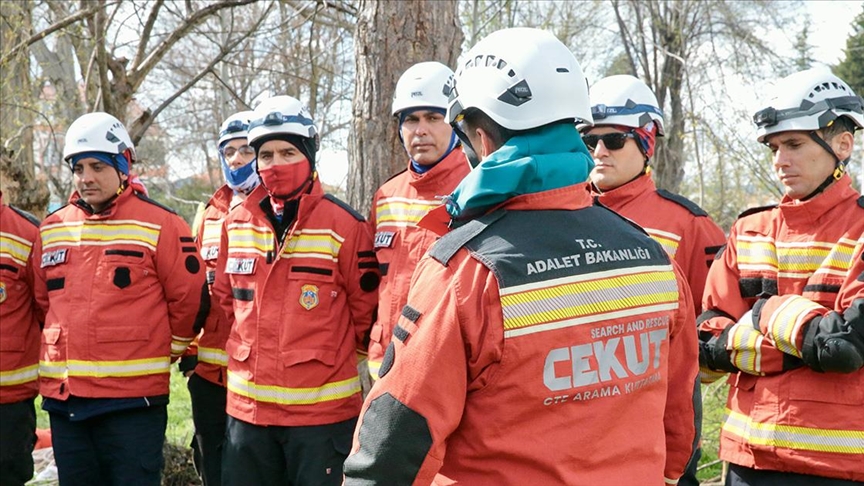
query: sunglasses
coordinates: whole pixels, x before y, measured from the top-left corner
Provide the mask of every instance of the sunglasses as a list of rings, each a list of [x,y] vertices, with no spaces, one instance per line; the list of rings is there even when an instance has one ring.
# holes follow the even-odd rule
[[[581,137],[584,143],[590,151],[594,151],[599,141],[602,141],[606,149],[611,150],[618,150],[623,148],[628,138],[629,139],[635,139],[636,135],[632,132],[616,132],[600,135],[585,135]]]
[[[220,150],[222,154],[226,159],[230,159],[234,157],[238,152],[243,156],[255,156],[255,149],[248,145],[243,145],[238,149],[233,147],[227,146]]]

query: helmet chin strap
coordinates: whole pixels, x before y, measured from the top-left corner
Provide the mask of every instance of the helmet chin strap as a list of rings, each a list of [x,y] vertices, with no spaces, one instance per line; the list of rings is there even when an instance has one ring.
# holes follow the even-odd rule
[[[835,181],[840,179],[844,175],[846,166],[850,158],[841,161],[831,146],[821,137],[814,131],[809,131],[808,134],[812,140],[828,152],[835,159],[835,167],[833,173],[822,182],[812,193],[801,199],[803,201],[809,200],[822,192],[831,184]]]

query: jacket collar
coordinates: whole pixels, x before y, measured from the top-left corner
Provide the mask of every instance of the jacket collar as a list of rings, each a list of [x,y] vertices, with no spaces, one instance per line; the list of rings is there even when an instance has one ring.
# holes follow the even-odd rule
[[[592,183],[589,184],[590,189],[593,196],[597,197],[602,204],[609,207],[621,207],[636,199],[646,192],[652,192],[656,191],[656,186],[650,174],[644,174],[624,184],[611,190],[601,191]]]
[[[448,192],[453,188],[449,178],[445,174],[456,171],[465,174],[469,173],[469,164],[461,146],[457,146],[447,156],[424,174],[418,174],[411,169],[411,161],[408,162],[408,172],[410,176],[409,184],[419,190],[424,189],[433,190],[437,188],[442,188]],[[443,196],[447,194],[440,194]]]
[[[811,227],[814,223],[829,213],[835,207],[843,205],[848,199],[853,201],[860,196],[851,186],[851,178],[847,173],[840,179],[829,186],[821,193],[806,201],[796,200],[785,195],[778,207],[790,228],[800,227],[805,228]]]

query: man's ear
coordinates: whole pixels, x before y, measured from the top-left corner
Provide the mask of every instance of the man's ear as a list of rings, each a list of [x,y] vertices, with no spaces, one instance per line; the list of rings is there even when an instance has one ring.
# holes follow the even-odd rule
[[[831,141],[831,145],[836,154],[841,161],[849,158],[853,152],[854,146],[854,135],[850,132],[842,132],[834,137]]]
[[[499,148],[486,131],[481,128],[476,128],[475,133],[480,142],[478,147],[477,154],[481,161],[488,157],[492,153]]]

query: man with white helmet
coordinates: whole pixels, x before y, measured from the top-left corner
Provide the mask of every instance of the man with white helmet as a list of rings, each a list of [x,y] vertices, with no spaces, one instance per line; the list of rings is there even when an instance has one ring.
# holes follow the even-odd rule
[[[166,429],[170,363],[184,352],[206,315],[209,303],[200,259],[188,226],[177,214],[142,195],[129,181],[129,166],[135,158],[135,150],[123,123],[107,113],[89,113],[74,121],[65,135],[64,160],[71,165],[75,189],[67,205],[48,216],[43,222],[34,250],[35,300],[46,314],[39,370],[43,408],[50,413],[53,449],[62,485],[122,484],[127,485],[159,485],[163,463],[162,449]]]
[[[205,486],[221,485],[221,452],[226,422],[226,397],[225,382],[227,371],[227,356],[225,346],[230,330],[230,324],[219,305],[213,305],[196,342],[190,348],[190,352],[181,360],[180,369],[190,377],[187,384],[190,394],[195,430],[194,447],[196,464]],[[208,285],[212,286],[214,281],[223,220],[230,210],[242,202],[259,185],[259,178],[254,166],[255,151],[246,141],[252,111],[242,111],[228,117],[221,125],[218,143],[218,153],[226,183],[214,193],[203,212],[196,239],[201,257],[205,265]]]
[[[650,162],[655,150],[656,138],[664,135],[663,113],[653,92],[644,82],[631,75],[614,75],[600,80],[589,89],[594,125],[582,124],[580,128],[584,142],[593,155],[595,163],[589,188],[595,200],[638,224],[667,251],[680,267],[688,281],[693,298],[696,315],[701,313],[700,301],[708,271],[715,255],[725,241],[725,234],[703,209],[685,197],[655,187]],[[697,451],[679,485],[700,484],[696,478],[696,469],[701,452]]]
[[[703,209],[685,197],[655,187],[649,162],[654,153],[657,138],[664,135],[663,114],[651,89],[642,81],[630,75],[616,75],[601,79],[589,89],[594,125],[581,126],[583,141],[593,154],[595,165],[591,173],[591,193],[600,203],[637,223],[675,259],[686,276],[692,292],[697,313],[701,312],[700,303],[706,277],[715,255],[725,241],[725,234]]]
[[[770,105],[754,114],[759,140],[773,152],[773,167],[786,193],[779,204],[746,210],[733,225],[725,248],[709,272],[700,319],[700,362],[707,369],[731,373],[726,417],[721,432],[720,457],[730,464],[726,485],[803,485],[838,486],[864,483],[864,369],[864,199],[853,188],[845,169],[854,148],[854,132],[864,126],[864,102],[840,79],[826,69],[812,69],[790,75],[777,83]]]
[[[584,182],[594,164],[573,123],[591,121],[586,81],[571,51],[547,31],[519,28],[498,31],[483,39],[465,55],[457,73],[448,113],[474,168],[436,212],[447,211],[452,232],[431,212],[420,224],[443,234],[419,263],[376,383],[366,400],[345,471],[347,485],[372,484],[659,484],[678,481],[691,454],[696,436],[694,394],[698,397],[697,345],[692,302],[683,277],[662,247],[634,225],[607,209],[593,206]]]
[[[439,62],[421,62],[406,70],[397,83],[391,112],[399,121],[399,136],[409,157],[408,168],[384,183],[374,195],[370,221],[375,233],[375,249],[382,278],[379,290],[379,303],[377,320],[372,329],[368,356],[370,373],[375,380],[397,319],[405,304],[411,276],[418,261],[436,238],[435,234],[416,225],[429,210],[442,205],[442,196],[449,194],[470,170],[467,160],[452,129],[445,119],[449,93],[452,85],[453,71]]]
[[[227,404],[228,417],[223,452],[222,482],[227,485],[341,484],[343,463],[350,448],[351,437],[362,401],[360,382],[356,366],[357,352],[365,353],[370,328],[377,302],[377,289],[380,278],[372,246],[372,233],[364,218],[335,197],[323,193],[315,168],[318,139],[317,130],[308,111],[296,98],[281,95],[263,101],[252,114],[247,143],[255,148],[261,185],[225,218],[218,254],[216,279],[212,289],[232,327],[225,349],[228,355]]]

